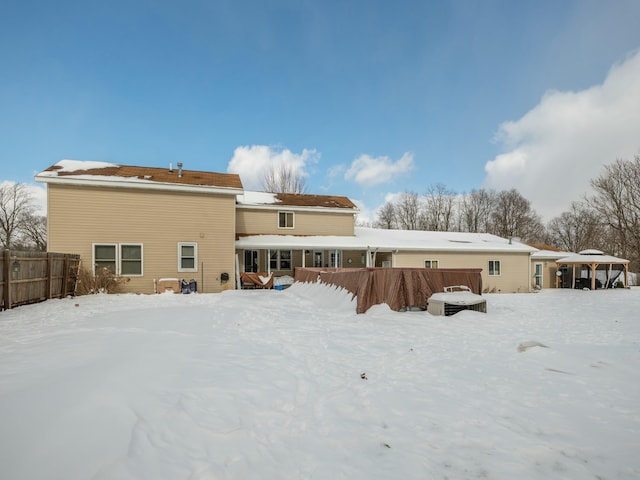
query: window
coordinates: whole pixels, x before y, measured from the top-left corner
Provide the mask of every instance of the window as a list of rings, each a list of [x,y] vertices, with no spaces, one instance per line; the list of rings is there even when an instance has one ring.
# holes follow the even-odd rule
[[[94,273],[106,268],[111,271],[114,275],[121,275],[134,276],[143,274],[143,249],[142,244],[93,244],[93,257]]]
[[[117,274],[117,269],[116,244],[94,244],[94,259],[93,264],[96,272],[100,271],[105,268],[109,270],[114,274]]]
[[[258,250],[244,250],[244,272],[257,272],[259,267],[258,260]]]
[[[270,253],[270,270],[291,270],[291,250],[271,250]]]
[[[120,247],[120,273],[123,275],[142,275],[142,244],[122,244]]]
[[[334,268],[341,267],[342,263],[342,252],[339,250],[334,250],[329,252],[329,267]]]
[[[294,212],[286,212],[282,211],[278,213],[278,227],[281,228],[294,229]]]
[[[500,276],[501,274],[501,268],[500,261],[498,260],[490,260],[489,263],[489,273],[488,271],[489,276]]]
[[[425,268],[430,269],[435,269],[439,268],[438,260],[425,260]]]
[[[185,242],[179,242],[178,245],[178,272],[197,272],[197,243]]]

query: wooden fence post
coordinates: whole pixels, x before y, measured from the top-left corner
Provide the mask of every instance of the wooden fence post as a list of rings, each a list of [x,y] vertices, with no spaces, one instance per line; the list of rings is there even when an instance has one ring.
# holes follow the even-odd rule
[[[3,252],[3,273],[4,283],[3,288],[4,310],[11,309],[12,305],[11,292],[11,280],[10,257],[10,250],[6,249]]]
[[[63,277],[61,289],[61,295],[60,297],[61,299],[65,298],[67,290],[68,277],[69,273],[69,259],[67,254],[64,255]]]
[[[46,287],[45,285],[46,291],[46,298],[49,299],[53,298],[51,290],[52,289],[53,261],[53,254],[48,251],[46,259]]]

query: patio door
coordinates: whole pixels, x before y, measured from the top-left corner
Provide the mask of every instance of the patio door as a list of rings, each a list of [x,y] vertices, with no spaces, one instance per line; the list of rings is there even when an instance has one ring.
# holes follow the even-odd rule
[[[244,250],[244,272],[257,272],[259,267],[258,260],[258,250]]]
[[[342,263],[342,252],[339,250],[333,250],[329,252],[329,267],[341,267]]]
[[[535,263],[534,266],[534,285],[536,289],[542,289],[543,287],[543,264],[541,263]]]
[[[323,267],[323,251],[319,251],[315,250],[317,251],[313,251],[313,267],[314,267],[318,268]]]

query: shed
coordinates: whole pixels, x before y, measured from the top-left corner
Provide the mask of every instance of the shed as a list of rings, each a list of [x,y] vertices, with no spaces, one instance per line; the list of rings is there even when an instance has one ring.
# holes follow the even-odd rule
[[[628,270],[629,260],[623,259],[605,254],[598,250],[590,249],[555,260],[558,266],[566,265],[572,267],[572,287],[576,289],[576,265],[581,266],[587,266],[589,270],[590,287],[592,290],[596,289],[596,272],[600,266],[606,267],[606,279],[605,286],[609,286],[612,280],[611,276],[614,265],[621,265],[624,271],[623,280],[625,288],[628,287]]]

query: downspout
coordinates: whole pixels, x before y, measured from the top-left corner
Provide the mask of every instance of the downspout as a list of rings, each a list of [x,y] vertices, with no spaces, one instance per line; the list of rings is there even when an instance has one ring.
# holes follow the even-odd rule
[[[529,252],[528,259],[528,291],[530,294],[532,290],[531,285],[532,282],[531,281],[532,277],[531,273],[532,253],[533,252]],[[542,289],[542,284],[541,287]]]

